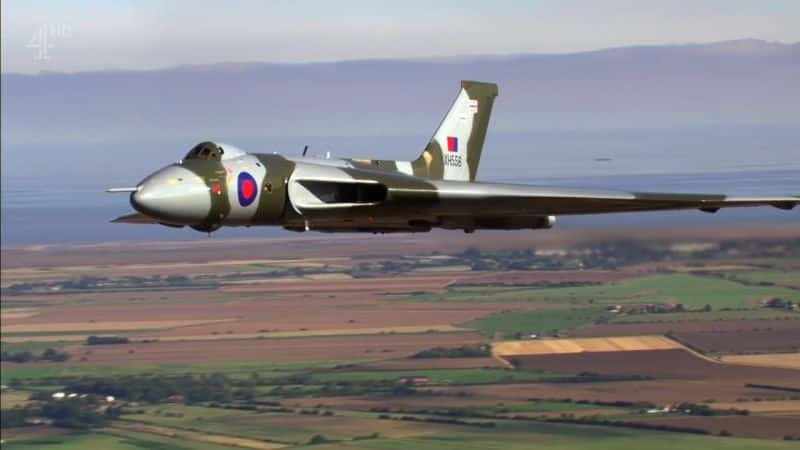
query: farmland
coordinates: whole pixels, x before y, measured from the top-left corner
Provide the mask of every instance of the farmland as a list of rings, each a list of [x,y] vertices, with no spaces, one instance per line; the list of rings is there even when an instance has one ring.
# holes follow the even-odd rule
[[[527,448],[534,442],[553,448],[672,448],[679,446],[728,449],[790,448],[800,426],[800,371],[798,367],[800,238],[795,227],[676,230],[660,234],[636,229],[592,234],[558,231],[521,246],[522,233],[487,234],[479,241],[451,234],[416,237],[400,236],[364,241],[348,238],[297,238],[187,243],[145,243],[15,247],[2,249],[2,371],[5,448],[145,448],[270,449],[313,445],[317,448]],[[58,416],[64,405],[74,405],[91,424],[85,426]],[[76,394],[60,403],[50,395],[59,391]],[[251,256],[261,248],[270,259]]]
[[[795,388],[800,385],[794,378],[797,374],[790,370],[753,368],[749,366],[730,366],[707,361],[697,357],[684,350],[664,350],[614,351],[540,355],[531,356],[523,355],[514,356],[520,367],[531,370],[542,370],[546,367],[550,370],[568,373],[574,373],[581,370],[610,375],[637,375],[663,379],[679,378],[686,379],[726,381],[730,379],[735,380],[757,380],[759,376],[767,377],[779,384]]]

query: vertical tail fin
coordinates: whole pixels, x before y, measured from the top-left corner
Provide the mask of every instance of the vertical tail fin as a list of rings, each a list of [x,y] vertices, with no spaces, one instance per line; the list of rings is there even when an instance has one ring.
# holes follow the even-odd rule
[[[498,94],[497,84],[472,81],[462,81],[460,91],[452,106],[421,155],[411,163],[414,175],[436,180],[474,181],[476,176],[494,99]]]

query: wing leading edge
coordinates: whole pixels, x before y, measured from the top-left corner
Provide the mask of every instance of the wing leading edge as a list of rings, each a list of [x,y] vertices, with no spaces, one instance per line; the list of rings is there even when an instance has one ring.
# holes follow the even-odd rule
[[[157,224],[158,221],[150,217],[140,213],[133,213],[124,215],[111,220],[111,223],[121,223],[144,224]]]

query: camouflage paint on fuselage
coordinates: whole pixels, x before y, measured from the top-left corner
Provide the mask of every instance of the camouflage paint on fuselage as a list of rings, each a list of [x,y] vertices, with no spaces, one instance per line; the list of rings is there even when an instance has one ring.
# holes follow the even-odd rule
[[[475,181],[494,101],[498,94],[497,84],[472,81],[462,81],[458,96],[442,123],[417,159],[409,162],[386,160],[352,159],[355,166],[364,169],[374,169],[401,173],[431,180]],[[447,136],[467,138],[456,151],[448,151],[445,140]]]
[[[266,174],[261,183],[261,192],[257,210],[252,220],[253,225],[275,225],[282,224],[288,200],[287,191],[288,180],[295,168],[295,163],[279,155],[273,154],[257,154],[256,156],[260,162],[266,169]]]
[[[120,188],[114,192],[131,192],[131,203],[139,213],[119,218],[114,221],[133,223],[159,223],[171,226],[189,226],[200,231],[211,232],[222,226],[278,225],[293,231],[313,230],[335,232],[404,232],[427,231],[433,228],[460,229],[469,232],[479,229],[535,229],[552,227],[557,214],[583,214],[690,209],[712,212],[725,207],[767,205],[789,210],[797,205],[798,197],[734,198],[720,195],[608,192],[475,182],[493,103],[498,92],[496,84],[463,81],[457,97],[444,119],[418,158],[412,161],[294,158],[273,154],[248,153],[229,145],[209,141],[198,144],[179,162],[155,172],[133,188]]]
[[[213,142],[204,142],[197,145],[192,151],[198,150],[198,152],[207,155],[203,158],[186,158],[180,162],[180,166],[191,171],[206,184],[211,200],[211,206],[205,219],[193,227],[201,231],[212,231],[217,229],[221,226],[224,219],[229,215],[231,208],[228,193],[228,185],[224,167],[221,162],[221,153],[218,145]]]

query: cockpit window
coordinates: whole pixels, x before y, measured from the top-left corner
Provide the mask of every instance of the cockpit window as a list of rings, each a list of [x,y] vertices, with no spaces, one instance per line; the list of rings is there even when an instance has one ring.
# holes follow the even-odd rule
[[[220,160],[224,151],[213,142],[203,142],[192,148],[187,154],[184,159],[187,160],[195,159],[202,160]]]

